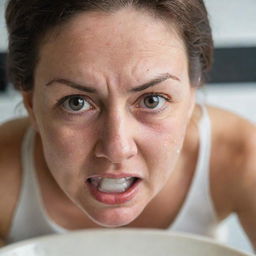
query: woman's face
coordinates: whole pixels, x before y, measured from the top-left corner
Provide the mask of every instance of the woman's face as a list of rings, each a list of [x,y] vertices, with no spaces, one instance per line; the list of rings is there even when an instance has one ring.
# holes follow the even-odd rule
[[[174,26],[167,27],[165,23],[141,11],[137,11],[131,8],[126,8],[111,14],[100,13],[85,13],[75,17],[66,24],[48,34],[41,46],[39,54],[39,61],[35,71],[35,83],[31,101],[28,107],[33,124],[40,135],[46,163],[53,176],[66,195],[95,222],[101,225],[114,227],[128,224],[136,218],[171,178],[182,145],[187,124],[194,106],[194,89],[191,88],[188,75],[188,63],[184,44],[178,35]],[[24,94],[25,101],[29,96]]]

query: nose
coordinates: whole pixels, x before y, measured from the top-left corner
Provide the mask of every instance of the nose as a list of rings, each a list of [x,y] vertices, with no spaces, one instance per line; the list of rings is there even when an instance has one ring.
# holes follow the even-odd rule
[[[137,148],[136,143],[133,137],[135,130],[132,126],[131,122],[125,118],[124,114],[116,112],[108,116],[105,121],[100,130],[101,136],[99,136],[99,139],[96,144],[95,153],[96,157],[108,159],[112,163],[120,163],[126,160],[131,158],[137,154]]]

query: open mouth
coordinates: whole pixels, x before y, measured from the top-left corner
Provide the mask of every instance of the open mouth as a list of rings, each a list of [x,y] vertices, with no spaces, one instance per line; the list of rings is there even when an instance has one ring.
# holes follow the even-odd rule
[[[87,182],[99,191],[105,193],[124,193],[126,192],[134,186],[141,179],[137,177],[129,177],[115,178],[95,177],[90,177],[92,178],[88,178]]]

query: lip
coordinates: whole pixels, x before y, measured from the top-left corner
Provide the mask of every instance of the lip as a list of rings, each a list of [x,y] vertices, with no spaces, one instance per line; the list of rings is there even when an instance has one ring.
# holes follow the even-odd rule
[[[95,200],[104,204],[109,205],[118,205],[126,203],[134,198],[139,191],[139,185],[143,179],[139,178],[135,181],[135,182],[129,189],[124,192],[120,193],[116,193],[102,192],[100,191],[88,181],[90,179],[88,178],[85,183],[89,189],[90,193]],[[119,175],[115,175],[117,174],[111,175],[108,174],[104,175],[99,175],[91,176],[91,178],[94,177],[111,178],[115,178],[134,177],[138,177],[130,174],[128,175],[123,174]]]
[[[114,178],[118,179],[123,178],[135,177],[141,179],[143,178],[141,176],[137,174],[127,173],[113,174],[115,173],[106,173],[104,174],[98,175],[94,175],[87,177],[87,179],[85,180],[87,180],[91,178],[111,178],[115,179]]]

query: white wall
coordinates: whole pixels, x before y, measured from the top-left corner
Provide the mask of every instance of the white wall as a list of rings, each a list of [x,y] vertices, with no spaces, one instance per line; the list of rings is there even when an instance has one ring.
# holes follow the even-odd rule
[[[256,46],[256,0],[205,0],[206,5],[208,9],[214,37],[216,47],[217,46]]]
[[[5,8],[6,0],[0,0],[0,52],[6,50],[7,46],[7,34],[5,26],[4,16],[4,12]]]
[[[213,33],[216,46],[256,46],[256,0],[205,0],[206,5],[208,9],[213,30]],[[7,49],[7,37],[5,28],[4,15],[4,7],[7,0],[0,0],[0,51]]]

